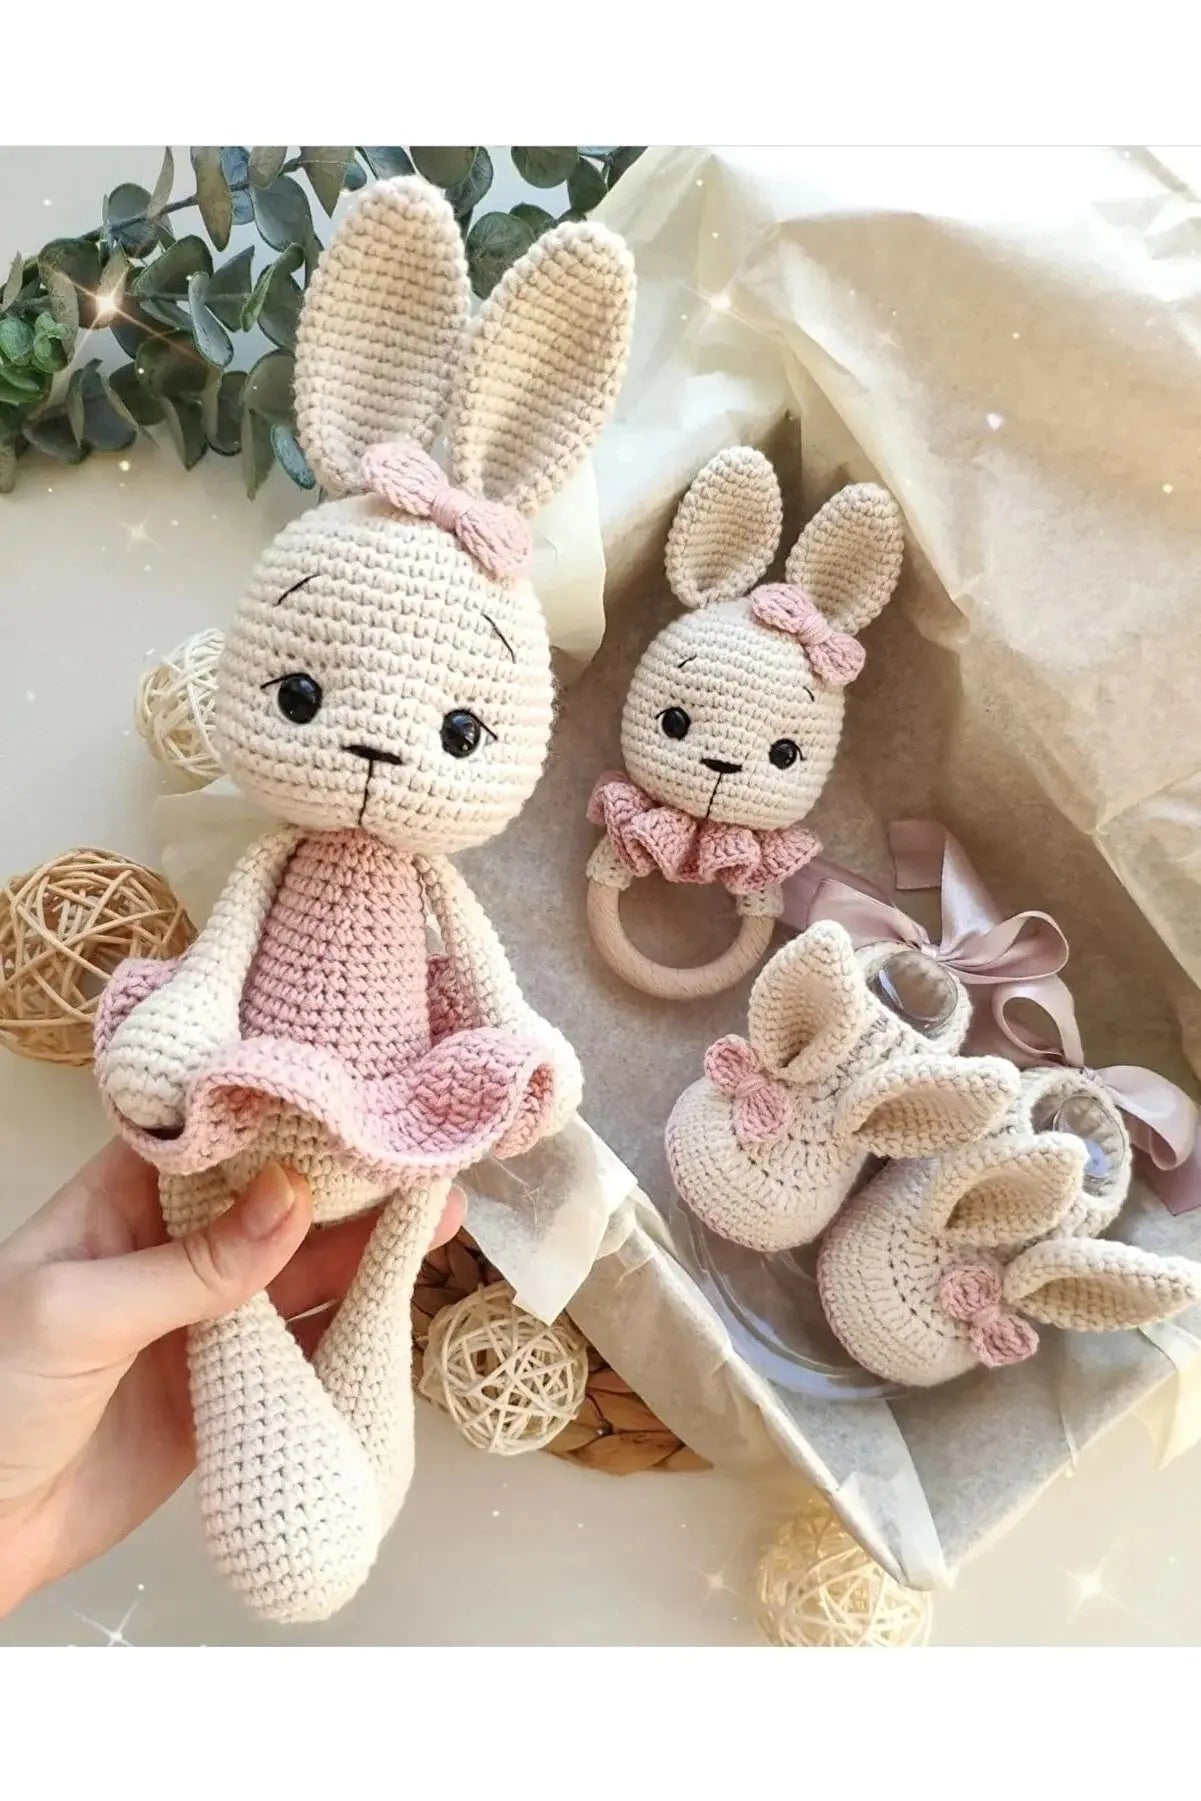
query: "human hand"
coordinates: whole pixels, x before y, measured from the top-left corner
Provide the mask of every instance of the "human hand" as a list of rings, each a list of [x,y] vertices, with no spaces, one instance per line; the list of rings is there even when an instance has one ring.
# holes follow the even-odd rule
[[[311,1199],[304,1179],[271,1165],[263,1171],[231,1209],[202,1231],[169,1243],[159,1209],[155,1172],[116,1141],[99,1153],[0,1249],[0,1618],[38,1588],[101,1554],[149,1517],[187,1477],[195,1462],[185,1326],[225,1314],[265,1287],[285,1320],[307,1314],[293,1329],[310,1355],[331,1313],[313,1311],[336,1302],[347,1290],[375,1221],[375,1214],[331,1226],[303,1242],[312,1222]],[[453,1188],[433,1243],[447,1242],[461,1223],[464,1200]]]

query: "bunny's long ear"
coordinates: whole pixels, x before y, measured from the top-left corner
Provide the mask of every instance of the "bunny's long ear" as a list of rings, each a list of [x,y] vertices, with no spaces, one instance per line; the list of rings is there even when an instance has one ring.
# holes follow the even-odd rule
[[[801,587],[833,625],[851,634],[859,631],[878,615],[893,593],[900,574],[904,541],[900,509],[885,489],[873,484],[854,484],[835,494],[807,525],[789,555],[786,567],[787,581]]]
[[[302,447],[322,486],[335,496],[361,490],[360,462],[366,448],[401,437],[430,447],[445,408],[467,322],[469,295],[465,253],[451,208],[439,192],[417,177],[386,180],[365,189],[323,253],[308,289],[297,335],[295,389],[298,432]]]
[[[1136,1327],[1171,1318],[1188,1306],[1201,1302],[1201,1265],[1179,1257],[1162,1257],[1113,1241],[1064,1238],[1045,1241],[1021,1253],[1005,1270],[1004,1301],[1040,1323],[1076,1330],[1095,1331]]]
[[[701,469],[684,496],[672,524],[666,547],[666,572],[672,591],[684,607],[695,608],[745,595],[761,577],[777,551],[782,525],[782,501],[776,473],[766,458],[753,448],[737,447],[722,451]]]
[[[1017,1138],[1004,1130],[942,1160],[922,1200],[919,1215],[921,1225],[953,1241],[986,1248],[1026,1244],[1055,1230],[1079,1191],[1087,1156],[1083,1142],[1066,1134],[1048,1133]]]
[[[752,989],[748,1011],[748,1038],[767,1066],[797,1082],[813,1081],[834,1067],[848,1053],[868,1022],[864,986],[848,933],[834,921],[822,921],[785,945],[762,970]]]
[[[634,285],[633,261],[621,238],[595,222],[568,222],[545,234],[501,279],[473,322],[454,391],[449,429],[455,480],[470,493],[509,504],[524,516],[532,515],[564,485],[605,425],[613,409],[627,361],[632,321]]]
[[[914,1055],[881,1064],[850,1082],[838,1102],[834,1129],[878,1156],[912,1158],[970,1144],[995,1128],[1020,1091],[1016,1068],[1002,1059]]]

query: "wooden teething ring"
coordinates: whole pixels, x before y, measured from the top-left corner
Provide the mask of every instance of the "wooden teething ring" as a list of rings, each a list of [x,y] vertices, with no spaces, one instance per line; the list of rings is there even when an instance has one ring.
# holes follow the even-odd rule
[[[658,998],[684,1000],[715,995],[735,985],[758,965],[768,949],[775,921],[767,911],[745,912],[739,898],[740,930],[733,944],[720,956],[706,964],[682,968],[659,964],[636,949],[628,939],[620,918],[621,885],[600,881],[589,875],[587,913],[595,945],[611,968],[633,987]]]

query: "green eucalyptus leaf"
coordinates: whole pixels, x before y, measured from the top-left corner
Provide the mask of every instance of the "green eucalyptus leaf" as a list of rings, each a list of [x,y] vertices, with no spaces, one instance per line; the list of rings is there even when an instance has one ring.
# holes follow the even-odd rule
[[[190,147],[190,157],[194,174],[199,208],[204,225],[214,246],[222,251],[228,244],[234,218],[234,200],[222,162],[220,147]]]
[[[608,186],[610,190],[620,178],[644,152],[646,146],[628,146],[615,149],[608,160]]]
[[[224,369],[233,358],[233,343],[223,325],[214,315],[207,305],[207,294],[210,278],[204,271],[196,271],[188,279],[188,293],[191,315],[191,330],[194,343],[206,361],[216,367]]]
[[[250,151],[248,167],[249,180],[254,188],[267,188],[278,178],[287,159],[287,146],[284,147],[255,147]]]
[[[332,213],[342,191],[346,174],[353,156],[353,147],[300,147],[301,165],[318,200],[328,217]]]
[[[112,242],[126,250],[132,258],[141,259],[152,251],[159,240],[159,232],[155,222],[148,217],[151,197],[145,188],[133,183],[122,183],[106,197],[103,208],[104,225]]]
[[[207,365],[195,349],[190,337],[181,333],[143,340],[136,353],[134,364],[139,379],[160,402],[171,396],[194,394],[202,388],[207,377]]]
[[[42,401],[49,390],[50,383],[47,375],[41,372],[40,368],[20,369],[5,366],[0,369],[0,403],[16,407],[24,413]]]
[[[14,305],[20,294],[24,281],[24,259],[21,253],[16,253],[0,299],[0,308],[6,310]]]
[[[260,359],[249,372],[243,398],[245,409],[261,416],[271,423],[291,424],[293,403],[294,358],[283,350],[273,350]]]
[[[472,212],[489,191],[494,177],[493,162],[486,147],[479,147],[469,171],[464,179],[447,190],[447,198],[457,217],[462,218]]]
[[[522,202],[516,204],[510,209],[512,214],[529,227],[536,238],[556,224],[556,218],[544,209],[534,204]]]
[[[251,293],[254,246],[249,246],[230,258],[215,271],[208,283],[206,303],[213,314],[228,330],[235,331],[243,329],[243,313]]]
[[[223,457],[237,455],[241,446],[243,409],[242,398],[246,380],[246,371],[236,370],[222,374],[216,371],[211,374],[202,395],[202,419],[209,447]]]
[[[150,390],[139,380],[134,363],[130,362],[118,368],[105,378],[106,386],[115,405],[141,429],[160,423],[163,417],[162,406]]]
[[[55,337],[47,334],[35,335],[31,357],[32,364],[38,370],[52,375],[66,367],[67,354],[63,344]]]
[[[122,302],[120,313],[113,316],[108,327],[116,341],[129,357],[134,357],[140,345],[148,337],[159,335],[161,328],[128,291]]]
[[[306,195],[298,183],[290,176],[282,176],[268,187],[252,188],[251,193],[255,221],[261,236],[274,250],[283,250],[292,244],[305,244],[312,235],[311,213]]]
[[[580,156],[567,180],[568,196],[573,210],[581,216],[587,215],[604,197],[607,191],[604,176],[594,164]]]
[[[192,468],[206,452],[207,440],[202,421],[200,403],[195,397],[184,395],[163,396],[164,422],[185,470]]]
[[[197,272],[212,274],[212,260],[208,245],[198,236],[190,235],[175,242],[159,256],[141,268],[131,283],[131,292],[143,301],[165,297],[179,299],[187,294],[190,277]]]
[[[272,343],[284,350],[294,350],[303,300],[303,293],[296,281],[277,263],[270,273],[266,293],[258,315],[259,327]]]
[[[98,368],[97,375],[102,391],[112,412],[130,427],[133,435],[148,435],[131,407],[119,392],[115,383],[115,375],[123,372],[118,371],[111,375],[102,368]],[[147,399],[151,399],[137,382],[136,373],[130,365],[130,373],[133,385]],[[155,412],[159,417],[159,410],[156,405]]]
[[[401,147],[358,147],[372,174],[379,180],[414,173],[414,164],[405,149]]]
[[[351,192],[360,190],[367,182],[367,174],[357,161],[352,160],[347,167],[343,183],[344,189]]]
[[[124,297],[125,285],[132,265],[126,253],[118,247],[111,252],[102,269],[96,291],[95,322],[102,324],[111,318],[113,311],[120,308]]]
[[[163,159],[155,186],[151,193],[147,210],[151,217],[156,217],[170,201],[174,183],[174,161],[172,149],[168,146],[164,151]]]
[[[101,372],[98,358],[73,373],[66,404],[68,417],[78,440],[93,449],[112,451],[128,448],[137,437],[137,429],[127,410],[112,393]]]
[[[81,386],[85,372],[85,367],[79,367],[73,371],[68,385],[64,403],[64,409],[77,443],[82,443],[84,439],[84,409]]]
[[[295,484],[306,491],[316,486],[316,479],[300,447],[290,426],[276,422],[271,425],[271,444],[276,459],[280,466]]]
[[[253,207],[247,187],[249,180],[249,156],[245,147],[222,147],[220,153],[221,166],[231,190],[234,224],[248,224],[253,216]]]
[[[89,453],[88,446],[78,443],[65,412],[45,413],[36,419],[26,420],[22,428],[24,437],[33,446],[58,461],[68,464],[79,464]]]
[[[22,365],[31,360],[34,344],[34,332],[25,320],[15,317],[0,318],[0,364]]]
[[[478,147],[422,147],[410,146],[411,161],[418,172],[434,185],[449,189],[467,178],[474,163]]]
[[[43,277],[47,293],[51,315],[55,323],[61,326],[67,335],[61,340],[68,348],[72,345],[79,322],[79,305],[77,291],[69,276],[56,268],[48,268]]]
[[[566,181],[571,174],[578,160],[578,150],[574,147],[513,147],[511,153],[514,164],[520,176],[532,186],[540,188],[556,187]]]
[[[274,454],[270,421],[244,407],[241,444],[243,477],[248,497],[253,498],[270,472],[274,462]]]
[[[165,326],[170,333],[188,333],[191,329],[190,315],[178,301],[164,297],[155,297],[144,302],[142,308],[144,317],[156,326]]]
[[[0,439],[0,495],[11,493],[15,487],[17,468],[17,458],[14,438],[5,433]]]
[[[529,249],[534,241],[534,233],[527,223],[512,213],[490,212],[479,218],[469,232],[466,243],[467,258],[474,292],[482,298],[487,296],[508,267]]]

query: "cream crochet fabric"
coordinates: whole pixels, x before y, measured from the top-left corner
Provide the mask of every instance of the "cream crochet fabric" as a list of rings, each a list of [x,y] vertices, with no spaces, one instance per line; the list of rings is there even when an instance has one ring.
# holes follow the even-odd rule
[[[895,947],[873,946],[857,953],[843,927],[822,921],[781,948],[756,979],[749,1002],[748,1038],[720,1040],[706,1056],[706,1075],[682,1094],[667,1123],[666,1142],[672,1177],[682,1200],[712,1231],[758,1251],[775,1252],[810,1242],[828,1226],[870,1156],[917,1157],[972,1141],[995,1127],[1018,1092],[1018,1073],[1003,1059],[955,1057],[969,1025],[970,1003],[958,979],[931,966],[930,983],[954,982],[954,1009],[939,1030],[926,1036],[889,1008],[869,984],[895,954]]]
[[[830,1326],[852,1356],[866,1369],[900,1384],[926,1387],[947,1381],[980,1364],[992,1367],[1023,1360],[1038,1348],[1032,1321],[1080,1330],[1102,1330],[1161,1321],[1201,1299],[1201,1266],[1089,1236],[1117,1215],[1130,1177],[1129,1142],[1120,1118],[1097,1085],[1079,1071],[1028,1071],[1019,1098],[995,1134],[949,1156],[889,1165],[846,1205],[825,1236],[818,1260],[819,1287]],[[1109,1117],[1102,1130],[1112,1161],[1100,1195],[1086,1193],[1086,1148],[1081,1138],[1038,1126],[1072,1095],[1104,1106]]]
[[[243,857],[194,946],[177,965],[125,965],[106,995],[98,1028],[98,1081],[124,1135],[159,1167],[167,1228],[180,1236],[220,1211],[270,1157],[307,1174],[319,1223],[387,1201],[356,1279],[310,1366],[266,1296],[190,1336],[200,1488],[208,1536],[218,1564],[255,1609],[281,1622],[326,1618],[359,1588],[407,1488],[412,1465],[409,1297],[453,1173],[487,1152],[516,1153],[562,1123],[578,1104],[582,1079],[571,1047],[525,1001],[492,925],[446,854],[485,842],[517,814],[541,774],[553,715],[550,652],[541,606],[524,573],[531,515],[567,481],[611,411],[627,355],[633,296],[632,262],[618,238],[589,222],[553,229],[503,279],[470,325],[464,248],[449,205],[426,183],[409,177],[363,191],[315,271],[297,335],[296,410],[301,443],[331,500],[287,525],[260,558],[220,659],[213,739],[226,769],[246,793],[285,821]],[[444,413],[455,486],[427,454]],[[425,932],[434,924],[446,955],[429,962]]]

